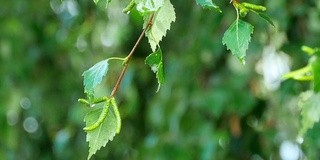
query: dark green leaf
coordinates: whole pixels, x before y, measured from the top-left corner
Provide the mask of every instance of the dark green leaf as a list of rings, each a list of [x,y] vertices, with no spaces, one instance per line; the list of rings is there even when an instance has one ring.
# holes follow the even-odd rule
[[[163,64],[161,61],[158,66],[158,70],[157,75],[158,81],[160,85],[164,84],[165,78],[164,77],[164,73]]]
[[[150,66],[153,72],[157,74],[156,75],[158,82],[159,85],[158,86],[157,92],[158,92],[162,84],[164,84],[164,74],[162,58],[162,52],[160,48],[157,51],[151,54],[146,58],[145,63]]]
[[[237,56],[243,65],[245,62],[246,51],[248,48],[249,43],[251,38],[251,34],[253,33],[253,29],[254,27],[250,24],[241,20],[237,20],[232,23],[232,24],[224,34],[223,38],[222,43],[227,46],[227,49],[231,50],[232,54]]]
[[[202,7],[206,9],[211,9],[209,10],[214,9],[216,11],[221,13],[222,12],[220,8],[218,7],[220,6],[218,6],[211,1],[213,0],[196,0],[196,2],[202,6]]]
[[[94,90],[97,85],[102,81],[103,75],[104,77],[107,73],[108,69],[108,59],[106,60],[100,61],[100,62],[94,65],[94,66],[87,70],[82,74],[84,77],[84,81],[85,93],[89,94],[88,95],[88,97],[92,97],[94,94]]]
[[[161,49],[158,49],[156,52],[152,53],[147,57],[146,58],[145,63],[151,66],[151,65],[155,65],[159,64],[162,60],[162,54]]]
[[[104,121],[95,129],[87,132],[86,141],[89,142],[89,152],[88,159],[99,150],[102,146],[104,147],[107,143],[108,141],[112,141],[117,131],[117,126],[118,126],[116,118],[114,114],[110,109]],[[86,126],[90,126],[94,124],[99,118],[101,113],[102,113],[102,108],[99,108],[88,113],[85,118]]]

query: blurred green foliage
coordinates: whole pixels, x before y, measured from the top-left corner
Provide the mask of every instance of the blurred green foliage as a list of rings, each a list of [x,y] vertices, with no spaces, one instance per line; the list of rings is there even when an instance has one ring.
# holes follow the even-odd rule
[[[247,54],[247,66],[242,66],[226,49],[221,43],[223,34],[236,17],[235,9],[226,1],[213,1],[223,10],[222,14],[203,9],[194,1],[172,0],[177,16],[176,21],[161,44],[162,48],[166,81],[160,91],[156,94],[157,82],[154,74],[144,62],[145,57],[152,52],[145,37],[134,55],[116,97],[123,120],[122,132],[110,143],[99,151],[92,159],[259,159],[279,159],[288,148],[298,148],[301,158],[319,159],[320,139],[320,124],[315,124],[314,128],[308,131],[302,144],[295,140],[300,127],[300,110],[297,104],[299,94],[309,88],[309,83],[297,82],[290,80],[283,82],[279,87],[280,79],[273,79],[271,87],[267,84],[271,69],[279,64],[286,64],[279,55],[290,58],[292,69],[299,69],[308,63],[308,57],[299,49],[303,45],[319,47],[320,3],[316,0],[295,0],[291,1],[279,0],[255,0],[255,4],[265,5],[268,9],[266,13],[271,17],[277,27],[277,31],[254,14],[248,14],[244,20],[256,26]],[[131,49],[142,30],[142,19],[137,12],[133,10],[128,16],[120,11],[130,2],[113,0],[105,10],[105,4],[100,3],[96,6],[91,0],[64,0],[32,1],[4,1],[0,7],[0,98],[0,155],[1,159],[86,159],[88,152],[88,145],[85,140],[84,124],[83,119],[88,109],[76,101],[80,97],[84,97],[81,73],[100,60],[113,56],[125,57]],[[96,93],[102,95],[109,94],[122,68],[121,64],[113,62],[109,67],[108,76]],[[271,62],[267,60],[269,55],[274,55]]]

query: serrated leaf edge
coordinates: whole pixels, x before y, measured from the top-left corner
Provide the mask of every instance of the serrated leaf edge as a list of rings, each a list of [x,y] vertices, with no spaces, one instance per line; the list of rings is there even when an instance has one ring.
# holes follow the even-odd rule
[[[107,65],[107,67],[106,71],[103,75],[100,82],[99,82],[95,85],[93,86],[92,93],[89,93],[89,88],[88,90],[87,86],[85,82],[85,79],[83,80],[84,92],[88,94],[89,96],[89,97],[94,95],[94,90],[98,84],[99,85],[101,82],[103,77],[105,77],[108,71],[108,65],[109,65],[108,63],[109,59],[105,59],[105,60],[103,60],[97,63],[91,67],[87,70],[83,72],[82,76],[85,78],[85,73],[89,72],[92,68],[98,64],[103,62],[106,61]],[[88,76],[89,77],[95,73],[93,73]],[[101,68],[97,69],[100,70],[100,69]],[[94,80],[96,78],[95,76]],[[95,80],[92,81],[95,82]]]
[[[248,23],[239,19],[238,19],[234,21],[224,34],[222,43],[227,47],[227,50],[231,51],[232,55],[235,55],[235,53],[233,53],[231,49],[226,43],[224,40],[225,33],[230,29],[231,31],[231,28],[236,27],[238,28],[238,25],[239,21],[245,23],[249,24],[250,26],[251,28],[252,26],[252,32],[251,30],[250,35],[252,34],[253,34],[254,29],[254,25],[253,27],[250,23]],[[239,58],[242,63],[243,63],[244,58],[245,58],[246,54],[245,55],[244,57],[240,57]],[[247,43],[246,46],[249,46],[249,42],[251,42],[251,36],[250,36],[248,42],[245,43]],[[240,31],[237,31],[237,39],[239,39],[239,37],[238,32]],[[239,50],[239,43],[238,41],[237,47]],[[248,47],[245,49],[248,50]],[[238,30],[237,28],[236,30]]]

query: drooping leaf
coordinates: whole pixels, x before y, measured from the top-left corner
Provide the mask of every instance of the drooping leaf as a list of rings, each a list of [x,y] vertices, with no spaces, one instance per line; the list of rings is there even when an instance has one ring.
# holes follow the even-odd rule
[[[259,16],[265,20],[271,25],[275,28],[275,26],[273,22],[270,18],[270,17],[265,14],[261,13],[258,13]]]
[[[161,86],[162,85],[163,85],[165,80],[164,78],[164,74],[162,58],[162,52],[160,48],[156,51],[157,52],[152,53],[146,58],[145,63],[150,66],[153,72],[157,74],[156,75],[158,82],[158,87],[157,92],[158,92]]]
[[[316,93],[320,91],[320,59],[316,57],[315,58],[311,63],[312,70],[313,74],[313,89],[315,93],[316,91]]]
[[[254,27],[250,24],[241,20],[237,20],[232,23],[232,24],[224,34],[222,41],[223,44],[226,45],[228,50],[231,50],[232,54],[237,56],[243,65],[245,62],[246,51],[248,48],[249,43],[251,38],[251,34],[253,33],[253,29]]]
[[[140,14],[140,15],[144,16],[144,15],[158,11],[159,8],[163,6],[164,2],[164,0],[135,0],[135,2],[137,5],[136,7],[138,11]]]
[[[218,12],[222,13],[221,9],[216,4],[211,1],[213,0],[196,0],[196,2],[202,6],[202,7],[206,9],[211,9],[209,10],[213,9]]]
[[[314,123],[319,122],[320,118],[320,94],[317,94],[312,91],[308,91],[303,93],[300,95],[300,101],[299,105],[301,108],[301,116],[302,114],[301,124],[302,126],[299,131],[299,137],[302,137],[307,131],[309,129],[313,127]]]
[[[159,85],[158,90],[160,89],[160,83],[161,85],[164,84],[165,79],[164,76],[163,62],[160,62],[158,66],[157,78],[158,80]]]
[[[84,76],[84,81],[85,93],[89,94],[88,95],[88,97],[92,97],[94,94],[94,90],[97,85],[102,81],[103,75],[104,77],[107,73],[108,69],[108,59],[99,62],[83,73],[82,76]]]
[[[102,123],[95,129],[87,132],[86,141],[89,142],[89,152],[88,159],[90,159],[92,155],[96,153],[97,150],[100,150],[100,148],[105,146],[106,145],[108,141],[112,141],[117,131],[117,122],[116,118],[114,114],[110,109],[106,117]],[[99,108],[88,113],[85,118],[86,126],[90,126],[94,124],[98,119],[99,118],[101,113],[102,113],[102,108]]]
[[[153,19],[151,28],[148,31],[147,29],[146,35],[150,44],[152,51],[155,52],[158,44],[166,34],[166,33],[168,29],[169,31],[171,22],[174,22],[176,18],[174,8],[172,4],[171,5],[170,0],[164,0],[163,5],[155,14]],[[144,16],[144,28],[146,27],[148,22],[151,15],[152,14],[149,14]]]

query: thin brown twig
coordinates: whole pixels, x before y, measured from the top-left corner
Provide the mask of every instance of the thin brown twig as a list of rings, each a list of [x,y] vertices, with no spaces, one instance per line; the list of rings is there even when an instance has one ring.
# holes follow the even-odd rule
[[[154,14],[152,14],[149,19],[147,26],[145,27],[137,41],[132,49],[126,58],[126,59],[123,70],[122,71],[112,91],[110,95],[110,97],[113,97],[117,91],[122,80],[128,67],[129,62],[136,48],[140,42],[144,35],[146,31],[150,26],[151,28],[152,22],[152,20],[154,16]]]

